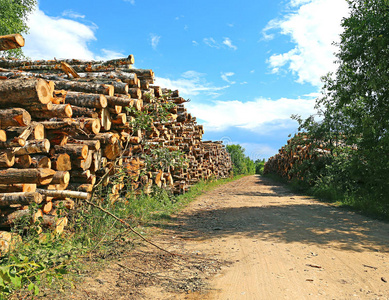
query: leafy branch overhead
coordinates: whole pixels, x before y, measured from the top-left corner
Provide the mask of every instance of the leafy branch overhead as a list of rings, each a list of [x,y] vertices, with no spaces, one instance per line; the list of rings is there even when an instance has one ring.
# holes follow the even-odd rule
[[[27,33],[29,29],[27,24],[28,16],[33,12],[37,5],[37,0],[0,0],[0,35],[16,34]],[[8,57],[23,57],[23,53],[21,49],[15,49],[11,50],[5,51],[0,51],[0,56]]]

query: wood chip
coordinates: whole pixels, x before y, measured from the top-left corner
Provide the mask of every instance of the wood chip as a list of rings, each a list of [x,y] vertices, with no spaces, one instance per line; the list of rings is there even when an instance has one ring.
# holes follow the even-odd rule
[[[317,268],[321,269],[322,267],[318,265],[310,264],[306,264],[306,266],[313,267],[313,268]]]

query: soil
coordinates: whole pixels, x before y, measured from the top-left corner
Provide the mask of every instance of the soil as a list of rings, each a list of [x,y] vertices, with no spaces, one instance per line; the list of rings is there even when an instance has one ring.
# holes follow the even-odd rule
[[[283,186],[263,177],[249,176],[222,186],[201,196],[173,219],[153,241],[168,250],[181,255],[173,256],[150,246],[142,246],[112,262],[104,270],[87,275],[84,282],[68,293],[67,299],[267,299],[389,299],[389,224],[368,218],[309,197],[296,195]]]

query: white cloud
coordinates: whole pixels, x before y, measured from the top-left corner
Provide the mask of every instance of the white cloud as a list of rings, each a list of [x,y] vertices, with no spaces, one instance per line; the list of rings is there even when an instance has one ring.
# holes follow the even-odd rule
[[[194,46],[198,46],[199,44],[197,41],[193,40],[192,43]]]
[[[233,81],[232,81],[228,78],[235,75],[235,73],[233,72],[222,72],[221,74],[221,78],[225,81],[230,84],[234,84],[237,82]]]
[[[201,103],[193,103],[191,102],[187,104],[188,109],[199,119],[203,120],[207,131],[220,131],[225,130],[231,127],[237,127],[252,130],[259,130],[264,127],[268,131],[275,128],[290,127],[291,121],[290,116],[293,114],[299,114],[304,118],[315,113],[314,107],[315,103],[315,99],[291,99],[283,98],[276,100],[258,98],[253,101],[245,102],[236,100],[232,101],[213,101],[205,104]]]
[[[118,52],[111,50],[105,49],[101,49],[102,55],[97,55],[95,59],[100,60],[109,60],[113,59],[122,58],[126,56],[126,55],[120,52]]]
[[[214,48],[218,48],[216,49],[220,48],[220,45],[211,37],[209,38],[205,38],[204,37],[203,42],[210,47]]]
[[[254,161],[258,159],[266,159],[278,152],[278,149],[271,146],[267,144],[257,143],[233,143],[236,144],[240,144],[245,150],[245,155],[250,157]]]
[[[236,46],[232,44],[232,42],[230,38],[224,38],[223,43],[225,45],[230,48],[234,50],[237,50],[237,47]]]
[[[124,0],[125,2],[129,2],[130,4],[135,5],[135,0]]]
[[[62,14],[62,16],[76,19],[79,18],[84,19],[85,17],[85,15],[80,14],[72,10],[65,10]]]
[[[156,50],[157,47],[160,41],[161,36],[159,36],[155,34],[150,34],[150,42],[153,49]]]
[[[26,43],[23,49],[25,54],[33,59],[42,59],[65,58],[94,59],[94,54],[88,48],[88,43],[97,39],[94,34],[97,27],[95,25],[89,26],[76,21],[63,18],[58,18],[47,16],[41,10],[37,9],[29,16],[28,25],[30,27],[29,34],[25,36]]]
[[[196,96],[200,94],[204,94],[210,96],[215,97],[220,95],[219,91],[227,88],[230,86],[226,86],[218,87],[213,85],[207,82],[205,78],[205,74],[194,71],[187,71],[181,75],[181,78],[175,79],[164,78],[158,77],[155,78],[155,84],[174,90],[178,89],[180,91],[180,95],[184,97],[189,97]]]
[[[263,31],[265,39],[270,39],[274,37],[274,34],[268,34],[268,31],[276,29],[281,30],[281,34],[290,36],[292,41],[296,46],[287,52],[272,55],[268,61],[273,73],[277,73],[286,68],[294,74],[298,76],[297,82],[302,83],[308,83],[320,87],[322,84],[320,78],[327,73],[336,69],[334,62],[335,58],[333,54],[338,49],[331,44],[339,40],[339,35],[342,31],[341,22],[342,18],[348,16],[348,6],[346,0],[292,0],[289,4],[294,10],[286,15],[283,19],[270,21]]]

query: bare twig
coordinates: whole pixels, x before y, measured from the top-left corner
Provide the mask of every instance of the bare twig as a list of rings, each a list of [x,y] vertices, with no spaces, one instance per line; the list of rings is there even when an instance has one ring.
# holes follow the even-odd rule
[[[124,225],[128,228],[129,228],[131,232],[132,232],[138,236],[143,240],[153,246],[160,250],[169,254],[173,256],[178,256],[180,255],[171,252],[159,246],[147,239],[141,234],[136,231],[132,226],[123,220],[113,214],[107,210],[98,205],[97,205],[92,202],[88,200],[84,200],[85,202],[94,207],[99,209],[105,213],[112,217]]]

